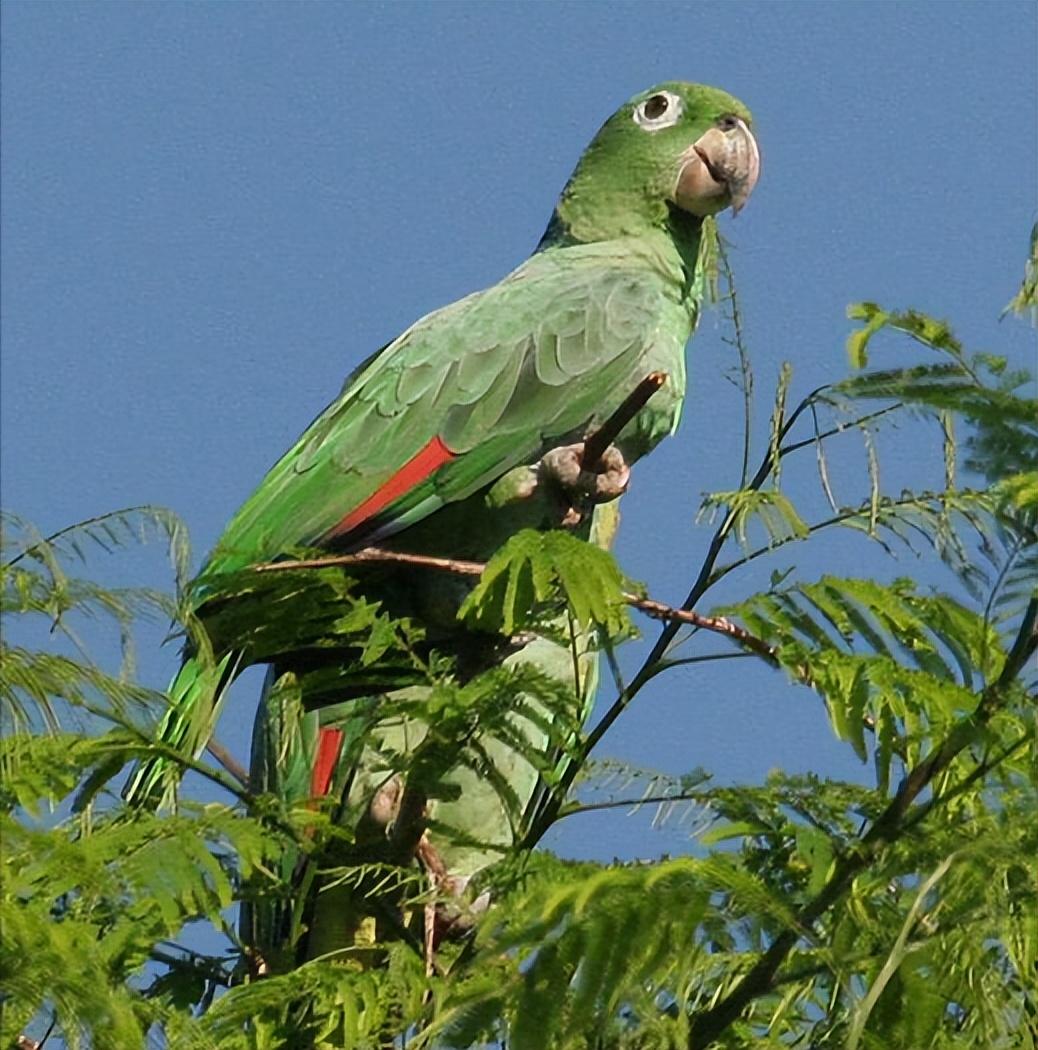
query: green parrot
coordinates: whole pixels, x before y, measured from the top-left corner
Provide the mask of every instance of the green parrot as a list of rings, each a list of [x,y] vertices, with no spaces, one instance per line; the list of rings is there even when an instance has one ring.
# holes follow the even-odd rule
[[[228,685],[246,665],[266,662],[271,668],[254,735],[253,786],[295,801],[338,793],[353,807],[356,834],[381,834],[398,819],[402,788],[376,756],[411,749],[421,737],[406,722],[378,725],[379,704],[427,687],[409,683],[407,669],[358,658],[357,637],[341,645],[345,606],[366,630],[381,611],[415,620],[435,643],[464,649],[455,613],[473,581],[411,566],[376,565],[348,575],[337,569],[256,575],[254,566],[292,557],[300,549],[344,553],[370,547],[482,562],[519,529],[568,527],[603,547],[610,543],[632,464],[677,427],[685,392],[684,350],[697,321],[706,278],[698,264],[703,218],[745,204],[759,176],[759,155],[746,106],[720,89],[683,82],[666,82],[633,97],[606,122],[581,157],[532,256],[498,284],[432,312],[364,362],[234,516],[192,587],[194,611],[211,642],[212,653],[190,650],[169,691],[172,702],[159,730],[167,745],[196,757],[204,749]],[[501,791],[471,766],[453,771],[454,798],[436,805],[436,818],[462,831],[462,845],[423,838],[429,864],[460,887],[517,834],[502,812]],[[477,663],[529,664],[569,685],[578,722],[590,708],[596,657],[587,637],[566,647],[546,637],[513,640],[506,653],[486,642]],[[596,463],[584,463],[584,442],[653,371],[667,379]],[[498,739],[480,751],[513,800],[527,806],[537,791],[538,771]],[[124,793],[134,803],[172,797],[176,764],[154,759],[133,771]],[[341,943],[342,930],[310,913],[310,958]],[[254,941],[273,951],[279,917],[249,916]],[[547,737],[536,719],[519,718],[520,731],[535,747]],[[319,910],[332,914],[335,894],[324,893]]]

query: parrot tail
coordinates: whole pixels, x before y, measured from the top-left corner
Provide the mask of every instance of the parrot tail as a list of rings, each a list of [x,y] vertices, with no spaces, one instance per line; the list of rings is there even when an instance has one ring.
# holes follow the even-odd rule
[[[171,683],[168,692],[170,705],[158,726],[156,740],[170,749],[192,759],[198,759],[212,735],[226,691],[240,669],[240,655],[232,652],[225,655],[215,663],[204,661],[197,655],[188,656]],[[175,789],[184,772],[183,766],[172,756],[159,756],[138,763],[123,790],[123,798],[130,806],[152,808],[175,802]]]

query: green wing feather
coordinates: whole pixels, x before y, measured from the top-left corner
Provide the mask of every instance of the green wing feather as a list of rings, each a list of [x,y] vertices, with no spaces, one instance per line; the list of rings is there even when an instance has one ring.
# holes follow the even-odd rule
[[[203,574],[204,578],[274,556],[293,547],[313,544],[373,494],[435,437],[457,456],[380,513],[386,533],[412,524],[449,502],[464,498],[520,463],[532,461],[561,437],[580,432],[597,418],[605,418],[651,367],[645,359],[664,343],[679,360],[690,331],[690,317],[673,282],[635,253],[621,266],[616,253],[583,246],[537,255],[499,284],[426,316],[372,359],[276,465],[231,522]],[[683,391],[669,391],[675,403]]]

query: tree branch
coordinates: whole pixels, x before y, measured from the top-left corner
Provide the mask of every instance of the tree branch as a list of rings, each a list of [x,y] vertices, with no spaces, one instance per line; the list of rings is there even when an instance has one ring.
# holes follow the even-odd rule
[[[666,372],[657,371],[648,374],[595,433],[585,440],[583,459],[585,469],[593,470],[609,446],[637,413],[664,384],[668,377]]]
[[[398,552],[372,547],[368,547],[346,555],[297,560],[289,560],[258,564],[251,567],[255,572],[264,573],[299,570],[311,570],[332,567],[341,567],[367,563],[400,563],[420,566],[463,575],[480,576],[485,568],[485,563]]]
[[[428,556],[369,547],[350,554],[309,559],[264,563],[253,566],[253,571],[264,573],[283,571],[309,570],[384,562],[413,565],[463,575],[480,576],[486,568],[485,563]],[[675,608],[664,603],[627,592],[621,592],[623,602],[653,618],[675,624],[687,624],[725,636],[741,647],[765,659],[774,666],[779,666],[775,650],[763,640],[727,618],[706,616],[688,608]],[[213,750],[214,756],[224,765],[224,759]]]
[[[634,798],[606,800],[600,802],[584,803],[573,803],[562,807],[558,815],[560,819],[583,813],[621,808],[635,808],[645,805],[660,805],[665,803],[686,801],[709,802],[712,796],[710,792],[682,792],[669,794],[650,795]]]
[[[234,757],[226,748],[215,739],[210,739],[205,748],[217,762],[247,790],[250,790],[250,779],[248,771]]]

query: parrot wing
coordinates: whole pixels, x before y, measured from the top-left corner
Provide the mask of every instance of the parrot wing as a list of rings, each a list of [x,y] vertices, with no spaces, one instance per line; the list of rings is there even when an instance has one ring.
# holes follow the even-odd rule
[[[518,464],[533,461],[555,441],[607,416],[642,377],[638,368],[656,338],[667,290],[660,273],[645,264],[625,266],[595,250],[578,247],[535,256],[501,283],[424,317],[362,366],[347,383],[341,395],[316,420],[271,471],[229,525],[202,575],[240,568],[297,546],[359,542],[392,534],[434,512],[445,503],[465,498]]]

